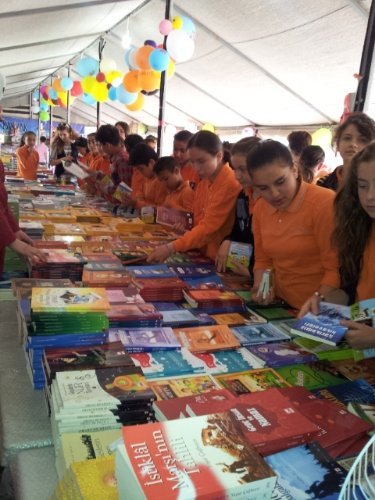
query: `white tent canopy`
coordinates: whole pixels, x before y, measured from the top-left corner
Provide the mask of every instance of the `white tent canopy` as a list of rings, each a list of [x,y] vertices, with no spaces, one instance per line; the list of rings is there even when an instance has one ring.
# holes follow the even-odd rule
[[[176,75],[168,81],[165,121],[177,127],[185,127],[189,124],[211,123],[218,128],[238,128],[254,125],[258,127],[302,126],[336,123],[342,114],[344,95],[356,91],[357,83],[353,74],[358,72],[371,0],[316,0],[310,3],[303,0],[187,0],[174,0],[173,15],[187,15],[197,26],[196,48],[192,59],[176,66]],[[74,63],[82,53],[98,58],[98,42],[102,35],[106,43],[102,57],[116,60],[120,71],[127,72],[121,40],[128,26],[133,46],[141,46],[146,38],[162,43],[162,37],[158,31],[159,22],[164,18],[165,0],[125,0],[117,2],[101,0],[36,0],[32,5],[24,0],[0,3],[0,73],[6,76],[7,82],[2,107],[8,111],[28,103],[30,92],[45,80],[49,84],[52,75],[66,75],[69,61],[74,79]],[[153,128],[158,124],[158,96],[148,96],[143,111],[131,113],[119,102],[102,104],[102,122],[132,119]],[[81,99],[76,99],[72,107],[72,116],[82,123],[96,124],[96,106],[85,105]],[[53,112],[64,119],[66,111],[59,108]]]

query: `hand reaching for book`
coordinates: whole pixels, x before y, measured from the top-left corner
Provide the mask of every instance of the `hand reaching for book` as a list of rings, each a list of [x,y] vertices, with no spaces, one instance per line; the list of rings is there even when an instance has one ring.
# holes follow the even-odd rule
[[[18,239],[17,238],[14,242],[9,245],[10,248],[19,254],[30,259],[33,263],[46,262],[47,258],[47,254],[41,250],[34,247]]]
[[[147,259],[147,263],[161,263],[165,261],[173,252],[174,254],[173,246],[170,244],[166,245],[162,245],[158,247],[149,255]]]
[[[231,242],[230,240],[224,240],[221,245],[218,251],[215,262],[217,272],[225,272],[226,270],[226,264],[230,246]]]
[[[17,239],[18,239],[32,246],[34,246],[34,242],[24,231],[20,230],[15,233]]]
[[[342,320],[341,324],[349,329],[345,336],[345,339],[350,346],[355,349],[366,349],[375,347],[375,328],[359,322],[346,320]]]

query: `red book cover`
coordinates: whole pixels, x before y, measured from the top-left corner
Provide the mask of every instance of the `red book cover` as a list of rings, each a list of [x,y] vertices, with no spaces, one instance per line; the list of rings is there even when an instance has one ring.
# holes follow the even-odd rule
[[[165,207],[157,207],[156,223],[158,223],[172,228],[176,224],[182,224],[185,230],[190,230],[193,226],[193,215],[192,213]]]

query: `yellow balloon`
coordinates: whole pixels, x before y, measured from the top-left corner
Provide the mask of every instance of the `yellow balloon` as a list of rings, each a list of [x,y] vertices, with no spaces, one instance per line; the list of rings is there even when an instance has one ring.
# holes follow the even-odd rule
[[[106,80],[109,84],[110,83],[115,87],[119,86],[122,83],[123,75],[120,71],[113,71],[106,73]]]
[[[99,102],[105,102],[108,98],[108,91],[107,84],[104,82],[96,82],[96,83],[92,92],[93,97]]]
[[[82,79],[81,84],[82,88],[85,93],[90,94],[92,93],[95,87],[95,84],[98,83],[95,77],[93,76],[86,76],[86,77]]]
[[[175,63],[171,58],[167,69],[167,78],[171,78],[174,75],[175,71]]]
[[[331,145],[332,141],[332,133],[330,129],[326,128],[321,128],[317,130],[312,134],[312,144],[314,145],[318,145],[322,147],[326,147]]]
[[[202,126],[201,130],[208,131],[215,133],[215,129],[213,125],[208,123],[207,123]]]
[[[67,106],[68,98],[68,93],[64,91],[60,92],[58,92],[58,98],[60,98],[63,105],[66,106]]]
[[[178,30],[182,29],[183,23],[183,19],[179,16],[175,16],[172,21],[172,23],[173,29]]]
[[[131,104],[126,106],[127,109],[131,111],[138,111],[142,109],[144,105],[144,95],[141,93],[139,93],[137,99]]]
[[[142,89],[147,92],[150,92],[156,90],[160,88],[161,73],[153,70],[140,70],[139,73],[139,84],[141,88]]]

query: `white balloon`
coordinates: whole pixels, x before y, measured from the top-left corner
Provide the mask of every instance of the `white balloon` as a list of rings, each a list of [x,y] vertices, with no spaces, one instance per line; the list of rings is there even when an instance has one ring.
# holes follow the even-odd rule
[[[168,35],[167,40],[167,50],[172,59],[177,63],[184,62],[190,59],[193,55],[195,46],[194,41],[185,31],[181,30],[172,30],[172,32]]]
[[[35,114],[39,113],[40,109],[39,105],[33,105],[31,108],[32,113]]]
[[[100,63],[100,71],[104,73],[115,71],[117,70],[117,65],[115,61],[110,59],[103,59]]]

